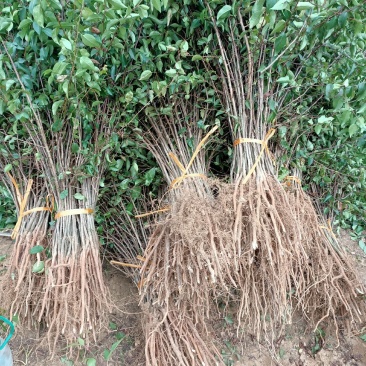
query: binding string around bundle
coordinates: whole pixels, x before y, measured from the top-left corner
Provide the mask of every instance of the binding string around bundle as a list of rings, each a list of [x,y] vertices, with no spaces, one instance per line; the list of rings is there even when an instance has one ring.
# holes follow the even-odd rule
[[[29,178],[24,196],[21,195],[18,184],[13,176],[8,172],[8,175],[15,189],[16,193],[17,200],[19,205],[19,209],[18,218],[13,230],[11,237],[14,240],[17,236],[21,226],[23,218],[28,215],[35,212],[48,211],[52,213],[54,206],[54,198],[48,195],[46,198],[46,206],[42,207],[37,207],[24,211],[27,205],[30,192],[33,184],[33,180]]]

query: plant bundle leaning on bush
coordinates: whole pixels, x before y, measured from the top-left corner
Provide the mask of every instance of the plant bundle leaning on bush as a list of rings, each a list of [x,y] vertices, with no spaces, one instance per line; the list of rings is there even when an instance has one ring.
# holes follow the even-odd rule
[[[198,119],[210,120],[210,110],[202,108],[206,115],[200,116],[199,105],[204,105],[198,94],[194,93],[189,100],[177,97],[162,99],[160,104],[146,110],[148,121],[144,135],[147,147],[152,151],[169,186],[169,190],[166,194],[166,202],[169,206],[161,215],[152,232],[145,253],[145,259],[141,271],[142,282],[141,301],[147,302],[145,330],[146,336],[146,359],[148,365],[176,365],[215,364],[220,355],[208,333],[205,320],[210,316],[211,298],[218,290],[227,289],[231,278],[231,260],[232,254],[227,243],[231,242],[230,233],[225,227],[226,217],[223,211],[217,211],[218,202],[213,193],[211,180],[207,178],[209,162],[203,149],[204,145],[218,127],[212,129],[205,135],[197,126]],[[169,111],[165,108],[159,106],[169,104]]]
[[[360,304],[357,300],[356,288],[363,289],[355,273],[351,268],[344,253],[335,249],[329,235],[325,234],[312,203],[299,186],[297,178],[288,177],[289,186],[280,183],[275,173],[273,160],[267,144],[275,132],[270,123],[273,119],[272,107],[275,100],[268,96],[276,95],[282,84],[275,81],[277,62],[283,54],[279,50],[278,39],[274,39],[274,46],[269,40],[269,27],[264,29],[261,35],[255,27],[259,23],[262,13],[268,11],[258,0],[249,15],[238,5],[233,11],[234,16],[220,22],[219,12],[216,16],[207,2],[221,58],[217,68],[223,83],[223,93],[218,93],[228,112],[228,120],[234,147],[232,170],[235,220],[232,227],[233,236],[240,259],[240,268],[237,279],[241,294],[238,316],[258,337],[263,329],[273,339],[277,325],[290,320],[294,309],[299,308],[314,326],[329,317],[337,324],[337,314],[348,313],[351,319],[360,320]],[[264,322],[263,318],[268,318],[271,322]],[[297,40],[296,35],[291,45]],[[323,293],[322,297],[314,294]]]
[[[31,141],[22,139],[8,138],[5,132],[0,134],[1,143],[0,166],[0,179],[10,192],[17,210],[18,219],[12,233],[12,237],[15,241],[10,263],[2,285],[1,298],[2,305],[12,315],[18,315],[22,323],[38,327],[37,319],[41,313],[41,297],[45,284],[45,267],[48,259],[49,244],[48,231],[50,216],[52,209],[52,199],[48,196],[44,180],[40,177]]]

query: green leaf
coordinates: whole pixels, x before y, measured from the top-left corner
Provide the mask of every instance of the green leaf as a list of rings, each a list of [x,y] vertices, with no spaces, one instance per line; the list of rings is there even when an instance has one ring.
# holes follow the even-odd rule
[[[283,10],[288,8],[289,4],[288,5],[288,0],[281,0],[277,1],[275,5],[270,9],[272,10]]]
[[[287,127],[285,126],[280,126],[278,129],[279,136],[282,138],[286,136],[287,131]]]
[[[44,17],[42,9],[40,3],[33,8],[33,16],[35,21],[40,27],[44,28]]]
[[[131,191],[131,196],[134,200],[140,198],[141,194],[141,187],[139,186],[135,186]]]
[[[94,358],[88,358],[86,362],[86,366],[96,366],[96,359]]]
[[[60,100],[55,102],[54,102],[52,106],[52,114],[55,115],[56,115],[58,109],[64,102],[64,100]]]
[[[112,9],[116,10],[127,9],[127,6],[123,4],[124,3],[120,0],[110,0],[111,6],[112,4]]]
[[[63,123],[62,119],[58,119],[52,124],[51,129],[54,132],[58,132],[62,129]]]
[[[72,145],[71,149],[72,153],[77,153],[79,150],[79,145],[75,143],[72,143]]]
[[[224,5],[220,10],[217,15],[217,20],[221,20],[220,19],[228,17],[230,12],[231,12],[232,8],[230,5]]]
[[[278,0],[266,0],[266,8],[267,10],[271,10],[275,4],[276,4]]]
[[[72,43],[68,40],[64,38],[61,38],[60,43],[61,47],[66,48],[68,50],[72,51]]]
[[[117,330],[117,325],[113,322],[109,322],[109,328],[112,330]]]
[[[12,79],[8,79],[5,84],[6,91],[8,91],[12,85],[16,83],[16,81]]]
[[[67,189],[63,191],[60,193],[60,198],[61,200],[65,199],[68,195],[68,190]]]
[[[44,266],[44,261],[38,261],[33,265],[32,270],[32,272],[35,273],[42,273],[44,270],[45,264]]]
[[[322,126],[319,124],[317,124],[314,129],[314,131],[317,132],[315,133],[319,135],[322,129]]]
[[[160,14],[161,10],[161,4],[160,0],[152,0],[152,2],[153,8],[155,8]]]
[[[351,124],[349,127],[349,136],[351,137],[356,133],[357,133],[359,129],[357,125],[355,124]]]
[[[10,31],[12,27],[12,23],[11,19],[8,18],[0,17],[0,32],[6,31]]]
[[[201,60],[204,58],[200,55],[195,55],[192,57],[192,61],[196,61]]]
[[[290,81],[290,80],[289,76],[284,76],[286,77],[281,77],[276,81],[279,83],[289,83]]]
[[[144,70],[140,76],[139,80],[142,81],[147,80],[151,77],[152,73],[150,70],[145,70],[145,72]]]
[[[84,200],[85,198],[85,196],[80,193],[76,193],[75,195],[74,193],[74,198],[78,200]]]
[[[307,148],[310,152],[311,151],[314,149],[314,145],[309,139],[307,142]]]
[[[126,103],[130,103],[133,99],[134,94],[132,93],[134,92],[130,91],[126,93],[125,98]]]
[[[62,74],[66,68],[67,67],[67,63],[63,62],[57,62],[53,67],[52,72],[55,74]]]
[[[252,9],[252,14],[249,21],[249,27],[252,28],[256,26],[259,22],[262,15],[263,9],[264,4],[265,0],[256,0],[256,1]]]
[[[109,350],[107,349],[106,348],[103,352],[103,356],[106,361],[108,361],[110,357],[111,354]]]
[[[86,46],[90,47],[99,48],[100,46],[100,42],[91,34],[85,34],[81,36],[82,40],[82,41]]]
[[[11,321],[15,324],[13,325],[18,325],[19,323],[19,315],[15,314],[14,314],[11,319]]]
[[[41,245],[37,245],[33,247],[32,247],[29,252],[31,253],[29,254],[35,254],[40,253],[44,251],[44,247]]]
[[[316,6],[308,2],[299,2],[297,5],[297,9],[300,10],[307,10],[312,9]]]
[[[110,353],[114,352],[123,339],[123,338],[118,341],[112,344],[111,348],[110,349]]]
[[[359,243],[358,242],[360,248],[366,253],[366,245],[363,240],[360,240]],[[360,337],[362,340],[366,342],[366,334],[365,334],[361,337],[365,337],[363,338]]]
[[[281,19],[282,20],[278,21],[275,27],[272,31],[272,35],[273,34],[280,32],[285,28],[286,22],[285,20]]]
[[[145,185],[148,186],[151,184],[154,179],[156,172],[156,168],[151,168],[150,170],[146,172],[144,176],[145,178]]]
[[[48,0],[52,7],[57,10],[62,10],[62,6],[59,1],[60,0]]]
[[[233,318],[229,315],[226,315],[224,319],[226,323],[230,325],[234,324]]]
[[[79,345],[83,347],[84,345],[85,347],[85,342],[82,338],[78,337],[78,341]]]
[[[279,54],[283,49],[286,45],[287,41],[287,37],[285,33],[281,33],[276,39],[274,45],[276,54]]]
[[[7,164],[4,168],[4,172],[6,173],[10,171],[12,168],[12,164]]]
[[[324,198],[323,202],[325,203],[329,201],[329,200],[333,198],[334,197],[330,194],[326,194],[328,195]]]
[[[177,73],[177,70],[175,69],[170,69],[166,71],[165,74],[170,77],[174,77]]]
[[[83,56],[81,57],[80,58],[80,64],[82,67],[82,68],[91,70],[92,71],[96,70],[95,69],[95,67],[92,61],[89,57]]]
[[[348,12],[344,12],[339,16],[338,21],[338,23],[340,27],[344,27],[346,25],[348,17]]]

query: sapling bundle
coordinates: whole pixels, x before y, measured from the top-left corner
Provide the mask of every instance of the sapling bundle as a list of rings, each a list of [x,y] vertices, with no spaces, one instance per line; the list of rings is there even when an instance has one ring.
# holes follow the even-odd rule
[[[95,339],[99,328],[105,323],[107,313],[110,309],[108,292],[103,280],[98,238],[95,227],[93,214],[97,199],[100,181],[105,165],[105,155],[110,143],[109,139],[116,120],[115,103],[107,99],[103,101],[89,99],[89,95],[74,90],[76,97],[54,101],[52,108],[52,116],[46,111],[39,109],[32,100],[32,94],[27,91],[4,41],[4,50],[8,57],[8,61],[23,92],[22,96],[26,102],[26,111],[33,119],[23,119],[22,123],[37,151],[40,169],[44,176],[48,192],[54,199],[56,213],[54,217],[55,221],[51,241],[51,258],[45,267],[45,281],[38,321],[44,321],[47,325],[49,346],[54,350],[61,335],[70,343],[82,336],[87,345],[91,338]]]
[[[191,96],[190,100],[176,98],[167,101],[171,107],[169,114],[165,114],[157,107],[147,108],[150,130],[144,132],[144,140],[156,159],[166,181],[170,188],[165,197],[166,201],[163,206],[169,205],[169,209],[162,213],[151,234],[145,253],[145,259],[141,271],[142,282],[141,295],[141,302],[145,304],[147,317],[145,322],[146,342],[145,352],[147,365],[215,365],[217,360],[214,356],[220,357],[206,328],[205,320],[209,315],[211,303],[210,295],[219,289],[227,288],[231,278],[230,248],[225,245],[231,240],[229,231],[224,229],[222,224],[226,221],[225,212],[216,210],[217,204],[210,182],[207,177],[209,163],[202,148],[217,128],[212,129],[204,136],[203,131],[196,126],[199,119],[206,121],[208,111],[202,108],[206,115],[199,115],[198,100]]]
[[[141,285],[140,270],[143,259],[143,254],[146,248],[151,228],[151,216],[147,215],[142,219],[137,219],[132,216],[134,211],[141,210],[148,211],[147,205],[142,202],[129,202],[127,198],[123,199],[119,197],[117,205],[113,203],[111,196],[118,197],[118,189],[112,189],[100,200],[99,209],[104,218],[103,226],[104,230],[104,238],[107,250],[106,255],[112,259],[110,263],[116,266],[139,287]],[[130,212],[129,208],[134,210]]]
[[[107,313],[110,309],[108,292],[103,279],[102,266],[99,250],[99,240],[96,230],[93,216],[98,195],[100,181],[104,168],[104,154],[108,146],[106,142],[110,134],[110,126],[114,120],[114,114],[107,99],[104,103],[100,104],[91,124],[87,128],[80,122],[77,135],[79,140],[75,140],[75,128],[72,123],[66,123],[65,129],[54,135],[54,161],[57,161],[58,178],[58,189],[53,191],[57,211],[55,218],[55,225],[52,237],[52,258],[47,269],[47,278],[42,306],[44,313],[43,317],[46,321],[48,328],[49,344],[53,341],[54,348],[61,333],[69,342],[80,336],[89,343],[91,335],[95,340],[98,331],[105,322]]]
[[[233,207],[235,218],[232,227],[233,236],[240,263],[237,280],[240,294],[238,318],[259,337],[264,330],[272,339],[277,326],[289,322],[296,305],[305,311],[310,309],[315,323],[336,314],[336,304],[342,304],[344,309],[354,316],[357,309],[354,297],[355,275],[353,271],[342,269],[346,260],[342,254],[334,250],[330,242],[321,233],[320,225],[310,201],[303,192],[294,199],[279,181],[275,173],[273,160],[267,144],[275,132],[270,126],[272,94],[276,96],[276,90],[281,87],[273,80],[274,62],[270,62],[273,52],[272,46],[269,46],[265,36],[257,37],[255,31],[250,29],[246,16],[240,6],[236,8],[234,17],[230,18],[225,25],[226,32],[221,32],[208,2],[206,2],[215,30],[221,61],[216,65],[221,76],[223,90],[219,94],[226,109],[234,147],[231,175],[234,195]],[[326,289],[328,294],[316,297],[315,293]],[[321,308],[322,312],[316,317],[313,310]],[[339,290],[342,282],[346,297]],[[314,294],[308,299],[305,294]],[[343,275],[338,283],[338,275]],[[307,214],[312,218],[309,222]]]
[[[45,280],[44,268],[48,259],[47,252],[49,248],[49,240],[47,233],[52,205],[52,200],[48,198],[44,181],[36,176],[30,179],[31,173],[37,173],[33,168],[32,154],[15,159],[12,153],[3,146],[0,159],[1,181],[11,192],[17,211],[18,219],[11,236],[15,241],[9,267],[2,283],[1,299],[2,307],[9,311],[11,316],[18,315],[22,325],[34,326],[38,328],[38,317],[41,313],[41,295],[44,290]],[[22,150],[19,146],[18,152]]]
[[[294,283],[305,285],[295,291],[298,308],[302,311],[304,316],[316,330],[322,321],[328,319],[332,320],[336,329],[336,334],[338,335],[339,326],[338,322],[344,320],[352,323],[346,324],[349,330],[354,324],[364,321],[363,315],[365,308],[362,298],[364,294],[364,287],[360,282],[351,262],[333,232],[330,221],[321,220],[309,196],[302,190],[300,179],[287,180],[285,185],[292,206],[295,219],[303,224],[301,231],[301,245],[307,257],[307,261],[302,268],[298,268]]]

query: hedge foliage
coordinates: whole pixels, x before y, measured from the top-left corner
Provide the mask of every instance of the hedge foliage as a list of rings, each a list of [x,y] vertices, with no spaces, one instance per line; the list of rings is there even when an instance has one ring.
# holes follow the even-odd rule
[[[188,97],[198,85],[205,95],[196,101],[208,103],[215,112],[215,118],[209,123],[220,125],[219,151],[213,162],[212,170],[220,175],[228,174],[231,150],[225,127],[225,109],[219,102],[220,79],[215,65],[220,61],[217,42],[206,3],[192,0],[37,0],[16,2],[5,0],[0,19],[0,154],[10,149],[14,161],[6,170],[17,169],[20,157],[37,154],[31,144],[18,144],[28,138],[24,124],[32,121],[32,114],[5,50],[9,53],[35,107],[52,122],[46,127],[50,132],[62,134],[64,123],[73,125],[72,152],[82,152],[87,162],[81,171],[68,173],[79,177],[93,175],[99,163],[91,145],[92,125],[100,103],[108,97],[119,110],[118,126],[111,120],[114,130],[110,139],[102,142],[109,148],[107,173],[100,183],[104,195],[119,191],[110,198],[111,209],[127,197],[129,211],[133,214],[133,202],[138,201],[147,190],[153,198],[161,184],[160,173],[151,155],[142,144],[141,135],[146,127],[145,116],[152,111],[151,106],[163,96]],[[277,132],[271,147],[278,152],[277,166],[280,179],[296,170],[302,173],[305,188],[315,193],[324,205],[325,213],[335,217],[337,222],[359,233],[366,228],[364,209],[366,205],[366,87],[365,70],[366,8],[361,1],[312,0],[308,2],[288,0],[250,0],[232,1],[215,0],[208,2],[220,31],[234,42],[241,37],[238,29],[232,27],[231,17],[240,6],[250,34],[249,40],[257,58],[262,51],[269,65],[258,74],[276,86],[269,95],[272,112],[270,119]],[[5,190],[1,187],[0,212],[0,228],[14,223],[12,204]],[[160,105],[161,114],[170,114],[171,104]],[[264,39],[267,43],[264,51],[254,46]],[[198,119],[197,125],[206,131],[210,126]],[[99,224],[109,217],[97,217]]]

